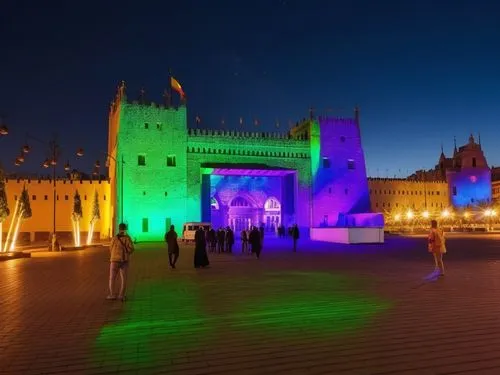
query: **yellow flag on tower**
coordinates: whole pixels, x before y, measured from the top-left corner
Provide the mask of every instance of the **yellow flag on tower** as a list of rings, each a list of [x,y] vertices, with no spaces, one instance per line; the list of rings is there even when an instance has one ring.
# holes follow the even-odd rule
[[[179,94],[182,98],[185,97],[185,94],[182,88],[182,87],[178,81],[173,77],[171,77],[171,88],[177,92],[179,93]]]

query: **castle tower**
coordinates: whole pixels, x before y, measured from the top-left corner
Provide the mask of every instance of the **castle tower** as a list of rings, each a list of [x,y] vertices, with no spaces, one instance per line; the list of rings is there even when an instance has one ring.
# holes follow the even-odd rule
[[[311,130],[311,163],[313,184],[312,188],[313,200],[312,227],[343,225],[343,217],[349,214],[370,212],[370,206],[368,184],[364,154],[361,143],[361,137],[359,123],[359,109],[356,107],[354,119],[320,118],[312,123]]]
[[[125,83],[119,86],[116,97],[109,114],[109,129],[108,152],[111,157],[108,161],[110,178],[113,182],[112,197],[115,227],[121,221],[127,223],[130,235],[139,241],[161,240],[167,228],[174,223],[180,230],[186,219],[186,154],[187,142],[186,119],[186,107],[168,108],[144,101],[129,102],[125,93]]]
[[[491,202],[492,193],[491,190],[491,171],[480,145],[475,140],[471,133],[468,143],[458,149],[453,158],[453,168],[446,169],[446,179],[448,183],[450,202],[454,207],[471,207]]]

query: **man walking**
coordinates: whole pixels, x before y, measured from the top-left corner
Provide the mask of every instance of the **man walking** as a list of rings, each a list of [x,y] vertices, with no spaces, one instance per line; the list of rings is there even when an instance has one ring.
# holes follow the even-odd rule
[[[179,256],[179,247],[177,239],[178,238],[174,225],[170,225],[170,229],[165,235],[165,240],[167,244],[168,249],[169,263],[171,268],[173,269],[177,268],[175,266]]]
[[[122,223],[119,226],[119,233],[115,236],[112,239],[110,247],[110,263],[109,286],[109,294],[107,297],[108,300],[116,300],[115,287],[116,280],[118,273],[120,273],[121,283],[118,299],[123,302],[126,298],[126,285],[128,273],[130,254],[132,254],[134,250],[133,242],[128,234],[126,234],[126,224]]]

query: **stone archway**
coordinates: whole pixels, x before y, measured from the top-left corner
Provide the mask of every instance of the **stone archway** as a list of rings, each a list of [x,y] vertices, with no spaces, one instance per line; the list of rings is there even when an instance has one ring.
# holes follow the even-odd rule
[[[228,225],[236,232],[242,231],[244,229],[249,229],[253,225],[257,225],[259,222],[259,210],[253,202],[245,197],[240,195],[238,195],[230,202],[228,211],[227,220]]]
[[[281,204],[277,198],[273,197],[269,197],[266,201],[264,205],[264,215],[263,219],[266,231],[276,232],[277,227],[281,224],[282,220],[281,219]]]

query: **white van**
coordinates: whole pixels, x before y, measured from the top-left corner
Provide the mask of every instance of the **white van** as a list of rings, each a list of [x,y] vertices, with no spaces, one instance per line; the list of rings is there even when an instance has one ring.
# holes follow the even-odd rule
[[[211,223],[197,222],[188,222],[183,225],[182,237],[182,241],[194,241],[195,235],[196,230],[201,227],[205,230],[210,230],[211,228]]]

